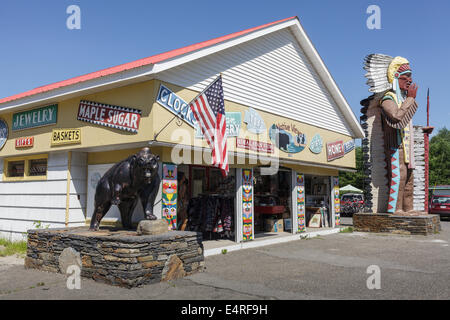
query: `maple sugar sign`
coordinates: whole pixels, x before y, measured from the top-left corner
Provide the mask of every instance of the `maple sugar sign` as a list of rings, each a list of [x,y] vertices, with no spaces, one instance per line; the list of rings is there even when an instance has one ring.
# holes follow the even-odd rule
[[[96,124],[108,127],[136,133],[138,132],[141,115],[141,110],[94,102],[82,100],[79,106],[77,118],[78,120]]]

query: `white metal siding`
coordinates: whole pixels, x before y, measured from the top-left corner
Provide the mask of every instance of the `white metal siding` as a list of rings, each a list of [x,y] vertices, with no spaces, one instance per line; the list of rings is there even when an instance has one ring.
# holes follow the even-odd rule
[[[47,181],[0,182],[0,236],[17,240],[23,240],[22,234],[33,227],[34,222],[40,221],[43,226],[56,227],[65,227],[65,217],[67,182],[68,152],[50,153],[48,159]],[[69,226],[84,225],[85,218],[86,198],[86,154],[73,152],[72,161],[69,210]],[[0,176],[3,176],[3,159],[0,159]]]
[[[268,35],[168,70],[157,75],[158,79],[197,91],[203,90],[218,74],[222,73],[225,99],[272,113],[347,135],[353,136],[352,132],[340,110],[290,31],[284,29]]]

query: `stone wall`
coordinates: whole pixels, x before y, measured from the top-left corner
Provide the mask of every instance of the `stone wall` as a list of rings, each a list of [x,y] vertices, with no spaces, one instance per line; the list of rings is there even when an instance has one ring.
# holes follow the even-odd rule
[[[358,213],[353,215],[353,224],[355,231],[366,232],[381,232],[402,234],[421,235],[428,235],[436,233],[441,230],[440,223],[440,217],[437,215],[409,216],[401,216],[382,213]]]
[[[25,262],[25,268],[33,268],[45,271],[66,273],[66,267],[71,264],[79,264],[81,268],[81,276],[91,278],[97,281],[130,288],[141,285],[180,278],[204,270],[204,258],[201,232],[171,231],[159,235],[145,236],[137,236],[136,232],[128,231],[114,231],[110,229],[93,232],[89,231],[87,227],[80,228],[31,230],[28,233],[28,247]]]

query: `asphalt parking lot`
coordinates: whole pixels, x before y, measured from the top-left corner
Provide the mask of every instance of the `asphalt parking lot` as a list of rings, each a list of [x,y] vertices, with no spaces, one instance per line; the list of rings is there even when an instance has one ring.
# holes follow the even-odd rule
[[[189,299],[208,300],[249,299],[253,300],[276,299],[290,300],[297,299],[450,299],[450,220],[441,221],[442,231],[438,234],[427,236],[413,236],[363,233],[356,232],[335,234],[252,249],[247,249],[205,258],[206,271],[182,279],[131,289],[114,287],[83,278],[81,282],[81,289],[68,290],[65,275],[24,269],[23,260],[10,257],[0,259],[0,299],[24,299],[28,300],[41,299],[108,299]],[[369,266],[377,266],[380,271],[379,289],[369,289],[367,285],[368,280],[373,274],[367,273]],[[343,225],[351,225],[351,218],[343,218]]]

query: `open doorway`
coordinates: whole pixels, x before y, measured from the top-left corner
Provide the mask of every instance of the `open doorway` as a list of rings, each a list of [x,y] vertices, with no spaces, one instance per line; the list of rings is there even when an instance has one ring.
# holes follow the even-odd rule
[[[255,201],[254,205],[255,219],[255,238],[270,236],[290,235],[292,231],[292,203],[291,199],[292,195],[292,185],[291,170],[286,168],[280,168],[276,174],[272,175],[261,175],[261,168],[254,168],[254,187]]]

